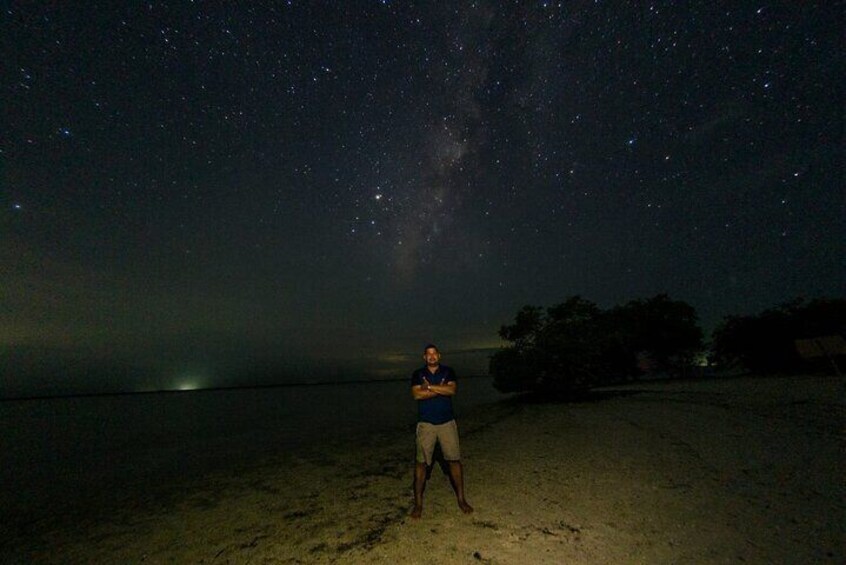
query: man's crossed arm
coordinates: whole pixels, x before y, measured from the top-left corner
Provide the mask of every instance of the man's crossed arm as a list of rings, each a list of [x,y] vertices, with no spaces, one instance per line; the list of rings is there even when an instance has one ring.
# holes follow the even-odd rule
[[[452,381],[439,385],[430,384],[424,376],[422,385],[414,385],[412,388],[413,397],[417,400],[423,400],[433,398],[437,396],[451,396],[455,395],[456,389],[456,382]]]

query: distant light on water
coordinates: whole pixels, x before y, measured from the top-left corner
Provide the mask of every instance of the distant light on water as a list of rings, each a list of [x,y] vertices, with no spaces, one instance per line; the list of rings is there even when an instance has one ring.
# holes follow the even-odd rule
[[[173,385],[172,390],[187,391],[200,389],[204,386],[202,377],[195,374],[190,375],[183,375],[179,377]]]

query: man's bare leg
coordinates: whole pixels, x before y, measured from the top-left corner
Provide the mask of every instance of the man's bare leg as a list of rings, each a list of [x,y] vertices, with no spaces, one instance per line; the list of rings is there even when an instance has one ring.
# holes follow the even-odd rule
[[[451,482],[457,498],[458,505],[464,513],[470,514],[474,509],[467,503],[464,494],[463,468],[460,461],[449,461],[449,469]]]
[[[423,495],[426,483],[427,467],[426,463],[416,463],[414,475],[414,507],[411,513],[411,517],[416,519],[421,517],[423,508]]]

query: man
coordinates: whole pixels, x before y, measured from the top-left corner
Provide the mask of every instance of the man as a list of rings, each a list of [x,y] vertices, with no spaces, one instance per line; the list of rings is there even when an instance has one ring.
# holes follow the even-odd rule
[[[456,392],[456,379],[454,371],[450,368],[440,364],[441,356],[436,346],[430,344],[425,347],[423,357],[426,365],[412,373],[412,395],[418,402],[418,419],[416,437],[417,452],[414,479],[414,507],[411,514],[411,518],[419,518],[422,514],[423,494],[427,478],[427,471],[431,466],[436,443],[440,444],[443,455],[448,464],[450,479],[457,498],[458,505],[465,514],[474,510],[466,501],[464,495],[463,470],[460,458],[458,432],[453,412],[452,399]]]

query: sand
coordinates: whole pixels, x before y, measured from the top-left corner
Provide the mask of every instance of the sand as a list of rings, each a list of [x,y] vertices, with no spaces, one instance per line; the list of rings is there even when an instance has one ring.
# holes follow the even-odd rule
[[[643,383],[605,389],[582,402],[534,403],[508,401],[463,415],[460,420],[467,495],[476,512],[464,516],[457,507],[446,477],[436,467],[427,488],[423,518],[410,519],[413,433],[374,434],[359,445],[331,445],[257,462],[246,462],[242,468],[206,475],[115,501],[82,515],[57,516],[19,531],[1,546],[5,562],[100,563],[600,563],[846,563],[846,380],[830,377],[786,377]]]

